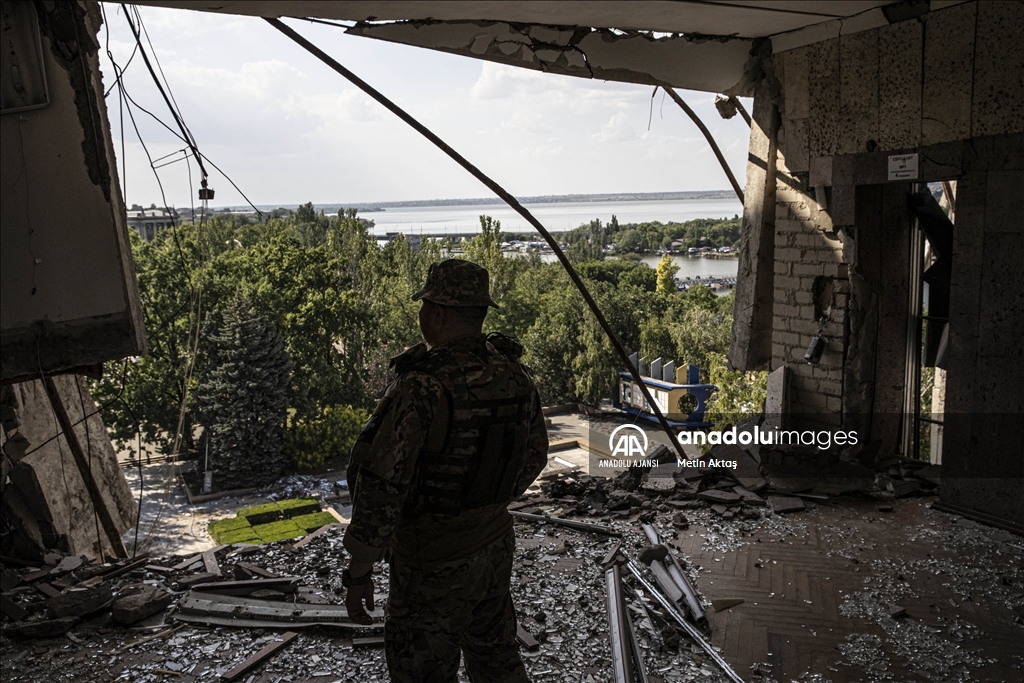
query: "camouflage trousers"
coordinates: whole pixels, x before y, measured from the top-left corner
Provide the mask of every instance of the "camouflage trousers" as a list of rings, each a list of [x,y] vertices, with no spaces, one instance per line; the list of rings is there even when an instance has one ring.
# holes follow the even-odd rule
[[[394,683],[456,683],[461,652],[469,676],[474,683],[529,683],[516,640],[516,619],[510,593],[510,582],[515,538],[511,532],[469,557],[441,564],[426,570],[413,568],[392,559],[390,565],[390,586],[385,627],[385,651],[391,679]]]

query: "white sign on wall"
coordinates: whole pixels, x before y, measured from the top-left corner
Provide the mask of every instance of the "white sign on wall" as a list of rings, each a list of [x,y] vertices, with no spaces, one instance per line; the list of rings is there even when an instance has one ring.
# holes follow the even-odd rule
[[[888,155],[888,181],[911,180],[915,180],[919,178],[919,153],[910,154]]]

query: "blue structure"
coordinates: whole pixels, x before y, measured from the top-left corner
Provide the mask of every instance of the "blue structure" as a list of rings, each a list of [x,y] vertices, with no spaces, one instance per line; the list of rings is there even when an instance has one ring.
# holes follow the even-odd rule
[[[700,369],[691,364],[676,369],[674,361],[663,364],[660,358],[653,361],[648,369],[644,361],[633,354],[630,359],[637,367],[645,385],[673,428],[709,428],[713,423],[704,421],[707,403],[714,391],[718,389],[716,385],[700,383]],[[614,406],[634,416],[657,423],[657,419],[630,372],[620,372],[612,400]]]

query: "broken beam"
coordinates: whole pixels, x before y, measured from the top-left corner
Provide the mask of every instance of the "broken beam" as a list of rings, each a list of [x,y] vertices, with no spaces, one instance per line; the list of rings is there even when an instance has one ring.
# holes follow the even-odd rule
[[[509,511],[513,517],[535,522],[545,522],[563,526],[579,530],[613,536],[621,536],[621,532],[611,527],[596,524],[534,514],[515,511]]]
[[[283,634],[282,639],[271,642],[265,646],[255,654],[221,676],[222,680],[229,681],[233,681],[252,669],[260,665],[273,656],[279,651],[288,645],[298,637],[298,633],[289,631]]]
[[[516,639],[523,647],[532,652],[539,650],[540,644],[533,635],[517,622],[517,628]]]

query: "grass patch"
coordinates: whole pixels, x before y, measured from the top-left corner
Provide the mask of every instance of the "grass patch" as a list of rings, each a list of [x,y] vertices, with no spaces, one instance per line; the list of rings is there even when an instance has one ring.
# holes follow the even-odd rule
[[[292,520],[283,520],[266,524],[254,526],[252,529],[261,540],[266,543],[305,536],[306,532],[298,527]]]
[[[318,528],[336,521],[332,515],[321,511],[319,502],[311,498],[300,498],[268,503],[240,509],[236,512],[236,517],[212,521],[208,524],[208,531],[218,544],[251,543],[267,543],[301,537]]]
[[[336,518],[328,512],[316,512],[314,513],[302,515],[295,517],[290,520],[300,528],[308,532],[311,532],[323,526],[337,522]]]

